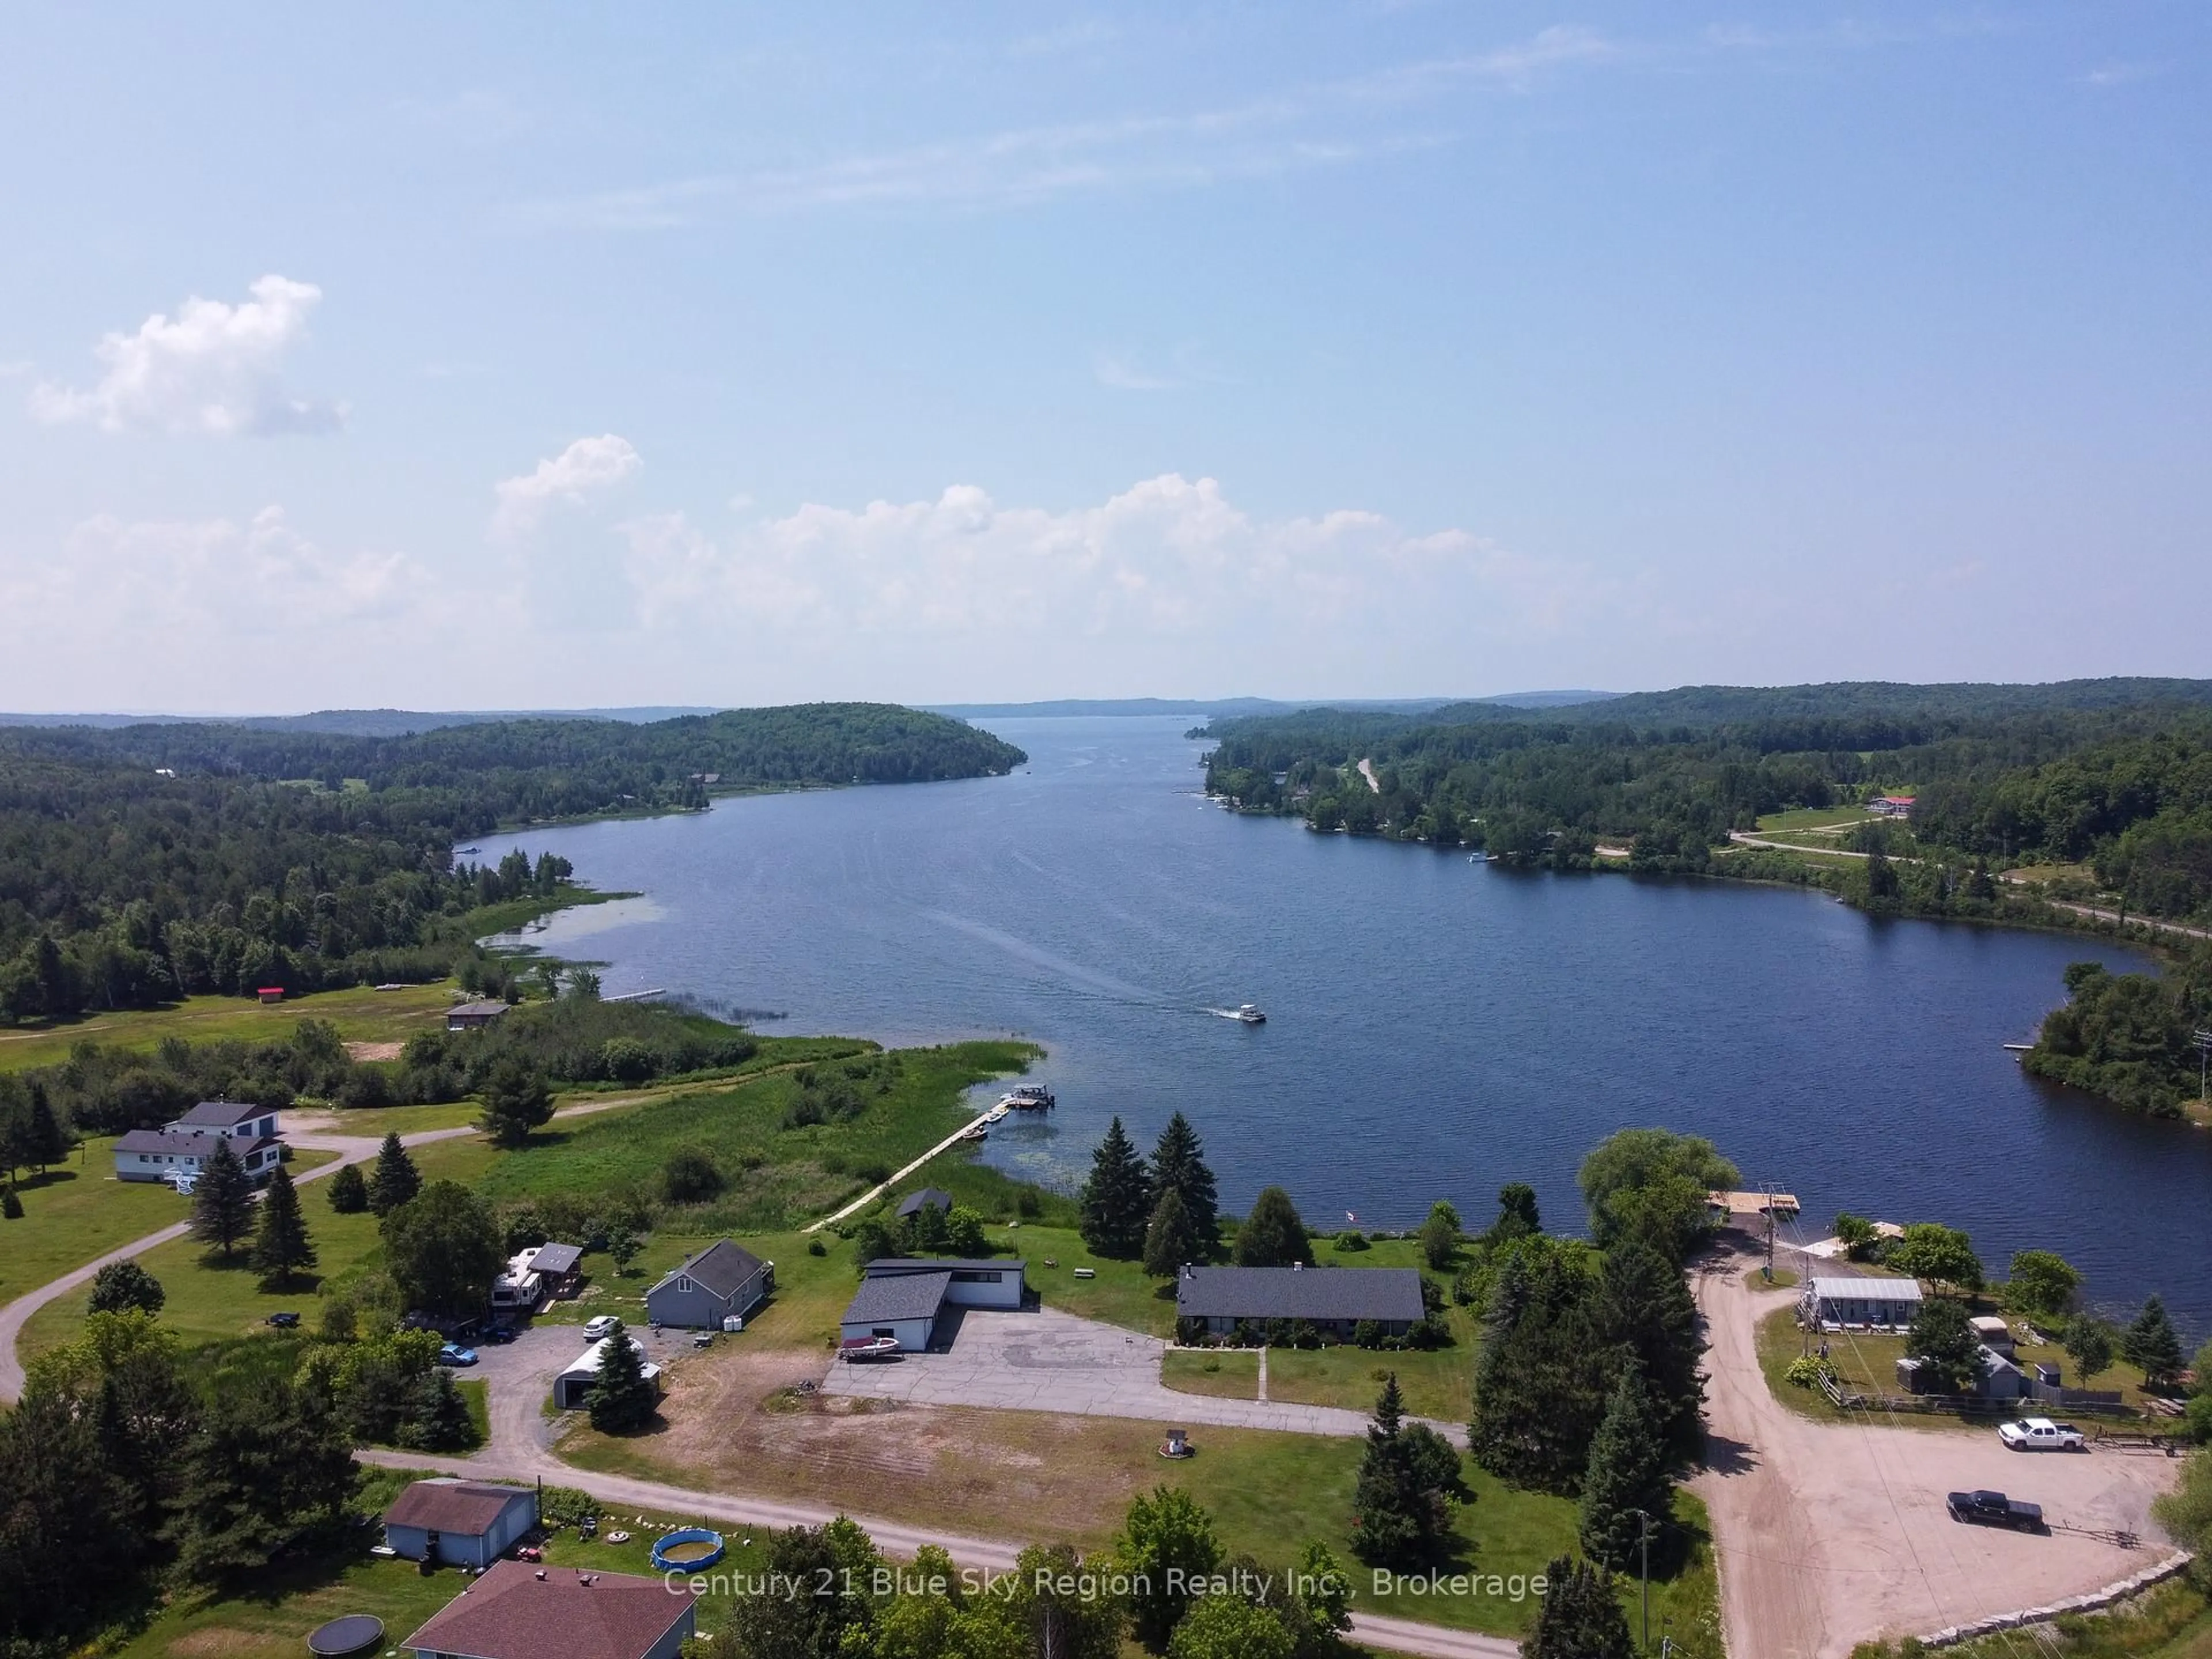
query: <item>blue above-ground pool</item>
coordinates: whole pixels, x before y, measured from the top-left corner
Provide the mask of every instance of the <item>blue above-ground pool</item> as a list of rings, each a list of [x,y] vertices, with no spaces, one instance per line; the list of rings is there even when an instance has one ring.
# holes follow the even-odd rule
[[[714,1565],[721,1559],[726,1548],[722,1534],[708,1528],[682,1528],[662,1536],[653,1546],[651,1557],[653,1567],[660,1571],[695,1571]]]

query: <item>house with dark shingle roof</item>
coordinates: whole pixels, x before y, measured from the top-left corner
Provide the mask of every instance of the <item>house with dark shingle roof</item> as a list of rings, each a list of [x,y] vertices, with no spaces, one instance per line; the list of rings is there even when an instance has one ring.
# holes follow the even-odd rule
[[[420,1659],[677,1659],[685,1641],[696,1632],[695,1595],[683,1581],[567,1568],[538,1567],[516,1560],[499,1560],[404,1641],[402,1646]]]
[[[884,1336],[896,1337],[903,1349],[926,1351],[935,1339],[937,1321],[946,1306],[1019,1310],[1026,1300],[1026,1265],[1024,1261],[885,1258],[867,1263],[860,1286],[841,1319],[841,1341]]]
[[[400,1557],[418,1560],[428,1559],[456,1565],[485,1568],[499,1559],[538,1522],[538,1496],[533,1489],[451,1479],[418,1480],[404,1490],[385,1513],[386,1544]]]
[[[933,1208],[949,1214],[953,1204],[951,1195],[944,1190],[933,1188],[924,1188],[906,1196],[896,1207],[896,1218],[902,1220],[912,1218],[925,1207]]]
[[[1370,1322],[1382,1335],[1401,1336],[1425,1316],[1420,1273],[1411,1268],[1219,1267],[1186,1265],[1177,1280],[1177,1328],[1218,1334],[1233,1334],[1239,1325],[1260,1326],[1272,1321],[1300,1322],[1340,1340],[1349,1340],[1358,1324]]]
[[[201,1102],[161,1129],[131,1129],[118,1138],[113,1148],[118,1180],[137,1182],[173,1181],[179,1176],[196,1178],[220,1141],[228,1140],[251,1178],[258,1184],[272,1176],[283,1155],[277,1109],[248,1102]]]
[[[647,1293],[646,1303],[650,1321],[663,1327],[714,1330],[726,1329],[725,1320],[748,1316],[774,1289],[774,1262],[762,1260],[729,1239],[722,1239],[699,1252],[667,1274]]]

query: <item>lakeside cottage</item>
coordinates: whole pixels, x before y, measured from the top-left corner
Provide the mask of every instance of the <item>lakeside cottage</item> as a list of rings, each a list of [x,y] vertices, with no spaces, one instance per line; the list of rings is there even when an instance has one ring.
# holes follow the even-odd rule
[[[220,1141],[227,1139],[251,1179],[258,1184],[270,1178],[282,1158],[283,1144],[278,1133],[279,1115],[276,1109],[248,1103],[204,1102],[158,1130],[136,1128],[118,1138],[113,1149],[118,1180],[156,1182],[180,1176],[196,1178]]]
[[[937,1338],[939,1323],[946,1308],[982,1308],[1019,1310],[1026,1303],[1026,1263],[1023,1261],[887,1258],[867,1263],[860,1286],[841,1319],[841,1340],[863,1340],[872,1337],[893,1337],[908,1351],[927,1351]]]
[[[448,1009],[447,1015],[447,1030],[451,1033],[483,1029],[508,1012],[508,1005],[500,1000],[477,1000],[457,1005]]]
[[[1411,1268],[1216,1267],[1186,1265],[1177,1280],[1176,1296],[1178,1330],[1216,1335],[1233,1334],[1240,1326],[1256,1327],[1277,1321],[1307,1323],[1325,1337],[1350,1341],[1361,1324],[1371,1324],[1380,1336],[1402,1337],[1425,1316],[1419,1273]]]
[[[763,1261],[726,1237],[701,1250],[671,1272],[647,1292],[646,1304],[650,1322],[659,1326],[709,1330],[732,1328],[726,1322],[745,1318],[775,1289],[774,1262]]]
[[[1844,1277],[1817,1277],[1811,1279],[1799,1301],[1800,1321],[1809,1327],[1824,1330],[1853,1328],[1904,1328],[1916,1317],[1924,1297],[1917,1280],[1900,1278]]]
[[[577,1569],[535,1566],[517,1560],[499,1560],[404,1641],[402,1647],[419,1659],[465,1655],[470,1659],[676,1659],[696,1632],[696,1595],[678,1576],[669,1579]]]

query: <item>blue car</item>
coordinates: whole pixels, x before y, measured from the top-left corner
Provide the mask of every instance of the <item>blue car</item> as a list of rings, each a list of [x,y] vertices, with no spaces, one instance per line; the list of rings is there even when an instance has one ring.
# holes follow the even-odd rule
[[[456,1367],[473,1366],[479,1360],[476,1350],[448,1342],[440,1351],[438,1363],[442,1365]]]

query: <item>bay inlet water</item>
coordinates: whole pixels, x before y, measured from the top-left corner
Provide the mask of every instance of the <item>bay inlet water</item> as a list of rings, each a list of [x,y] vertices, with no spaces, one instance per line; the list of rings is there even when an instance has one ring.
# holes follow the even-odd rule
[[[1413,1225],[1438,1196],[1486,1225],[1502,1182],[1531,1182],[1553,1227],[1580,1226],[1573,1172],[1583,1152],[1617,1127],[1654,1123],[1710,1135],[1753,1181],[1797,1192],[1813,1237],[1837,1210],[1966,1227],[1993,1272],[2024,1246],[2056,1248],[2087,1273],[2092,1300],[2118,1310],[2156,1289],[2195,1334],[2212,1331],[2212,1134],[2131,1115],[2024,1076],[2002,1043],[2031,1039],[2072,959],[2140,969],[2137,955],[2080,938],[1868,918],[1822,896],[1722,883],[1507,872],[1442,850],[1312,834],[1291,820],[1237,818],[1207,803],[1182,719],[988,720],[1032,758],[1011,778],[734,799],[704,815],[611,822],[484,839],[487,860],[517,845],[569,857],[580,880],[647,898],[564,913],[532,942],[605,963],[608,994],[657,987],[749,1014],[764,1032],[842,1032],[901,1044],[1017,1032],[1044,1044],[1059,1111],[994,1131],[986,1155],[1025,1175],[1073,1181],[1113,1114],[1144,1144],[1178,1108],[1199,1127],[1232,1210],[1270,1182],[1287,1187],[1314,1227]],[[1250,1000],[1270,1019],[1249,1028],[1218,1012]]]

